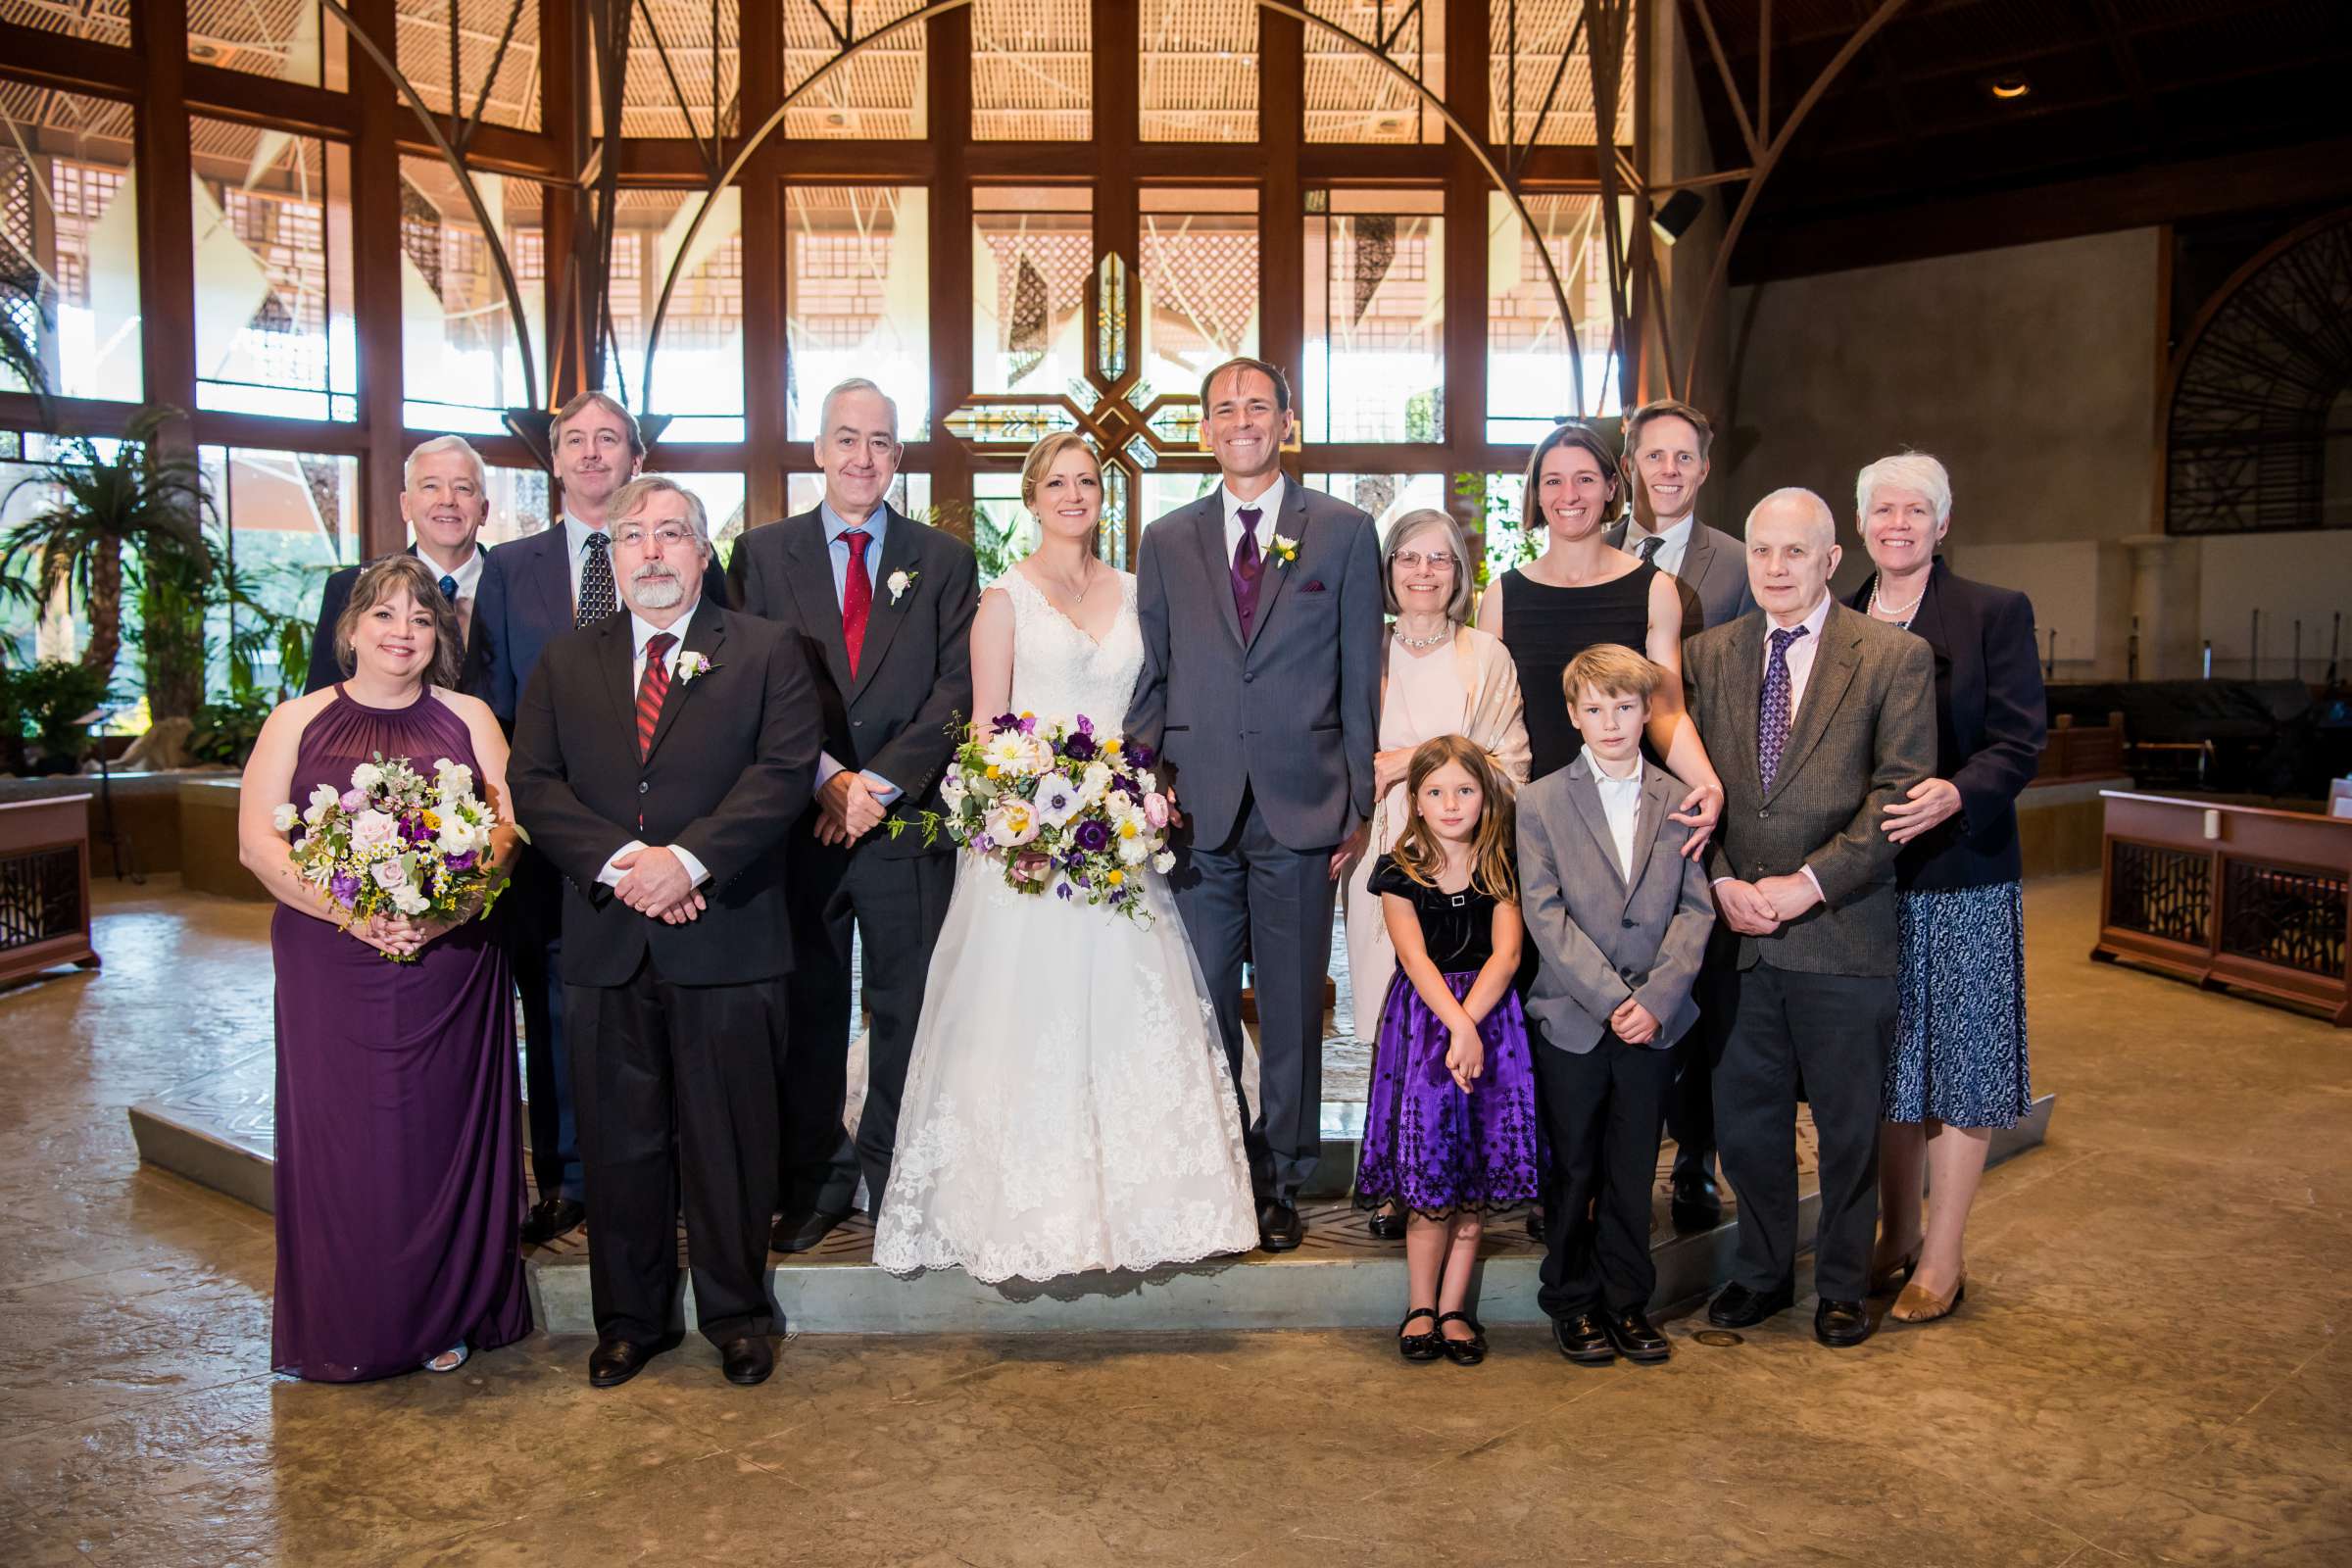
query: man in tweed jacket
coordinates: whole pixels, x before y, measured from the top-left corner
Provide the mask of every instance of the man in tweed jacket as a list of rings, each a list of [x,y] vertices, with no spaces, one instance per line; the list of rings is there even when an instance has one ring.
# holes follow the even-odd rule
[[[1831,1346],[1857,1345],[1871,1333],[1866,1301],[1874,1235],[1881,1082],[1896,1011],[1897,902],[1893,846],[1880,829],[1885,808],[1933,772],[1936,755],[1933,657],[1924,640],[1835,603],[1828,586],[1839,559],[1834,515],[1818,495],[1792,488],[1766,497],[1746,519],[1748,578],[1760,610],[1690,640],[1684,656],[1692,712],[1727,788],[1721,825],[1709,850],[1709,875],[1722,920],[1739,935],[1737,999],[1714,1071],[1718,1138],[1741,1214],[1733,1278],[1708,1310],[1719,1327],[1750,1327],[1792,1303],[1798,1200],[1793,1140],[1798,1084],[1811,1104],[1818,1138],[1821,1200],[1816,1251],[1816,1337]]]

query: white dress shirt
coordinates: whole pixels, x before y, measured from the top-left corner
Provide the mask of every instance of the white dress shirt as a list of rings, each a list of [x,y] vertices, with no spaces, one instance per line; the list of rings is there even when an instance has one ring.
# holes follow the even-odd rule
[[[1263,560],[1275,535],[1275,521],[1283,502],[1286,480],[1278,470],[1272,484],[1257,498],[1245,502],[1236,497],[1228,487],[1220,485],[1218,493],[1224,512],[1226,560],[1230,566],[1242,538],[1244,527],[1238,512],[1244,507],[1259,508],[1259,515],[1253,532],[1257,542],[1259,559]]]
[[[456,585],[452,600],[458,615],[462,635],[469,635],[470,621],[479,581],[485,567],[486,554],[476,542],[466,562],[454,571],[442,565],[419,545],[416,546],[417,557],[435,575],[453,578]]]
[[[1622,878],[1632,884],[1632,862],[1642,796],[1643,764],[1638,753],[1632,760],[1632,771],[1622,778],[1612,775],[1588,745],[1582,748],[1583,760],[1597,789]]]
[[[1687,514],[1660,530],[1645,529],[1637,519],[1629,519],[1624,546],[1625,552],[1638,555],[1642,541],[1654,537],[1662,541],[1652,560],[1654,564],[1671,575],[1678,575],[1695,525],[1694,513]]]
[[[589,537],[593,534],[606,533],[604,529],[591,527],[575,518],[566,511],[563,517],[563,525],[566,535],[566,551],[573,606],[577,612]]]
[[[666,629],[676,638],[663,656],[674,686],[685,627],[696,606],[689,603],[667,628],[655,626],[633,611],[629,612],[632,639],[631,694],[640,687],[646,669],[648,645],[652,637]],[[617,864],[618,859],[648,847],[642,840],[631,840],[612,855],[600,871],[597,880],[608,887],[617,886],[624,874]],[[677,845],[667,846],[690,876],[692,887],[699,888],[710,878],[708,869],[691,852]]]

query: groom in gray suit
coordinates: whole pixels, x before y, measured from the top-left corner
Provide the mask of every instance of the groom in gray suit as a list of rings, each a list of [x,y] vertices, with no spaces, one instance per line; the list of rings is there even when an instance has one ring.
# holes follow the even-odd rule
[[[1247,1131],[1262,1246],[1273,1252],[1296,1249],[1303,1235],[1296,1201],[1320,1153],[1321,991],[1331,953],[1333,857],[1372,807],[1383,637],[1383,605],[1375,525],[1363,511],[1285,479],[1279,456],[1296,423],[1288,381],[1275,366],[1240,358],[1214,368],[1202,382],[1202,430],[1223,470],[1218,490],[1151,523],[1141,543],[1136,593],[1147,661],[1127,721],[1128,737],[1157,753],[1158,771],[1189,821],[1173,882],[1178,907],[1206,978]],[[1245,956],[1254,972],[1260,1061],[1259,1108],[1253,1121],[1242,1089],[1241,981]]]

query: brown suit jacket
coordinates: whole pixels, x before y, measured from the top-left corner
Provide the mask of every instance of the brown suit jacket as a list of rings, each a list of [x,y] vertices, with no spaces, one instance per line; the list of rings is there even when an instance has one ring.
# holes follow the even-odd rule
[[[1733,876],[1750,882],[1811,866],[1825,901],[1766,938],[1740,936],[1738,965],[1743,970],[1762,960],[1787,970],[1863,976],[1892,975],[1897,967],[1895,847],[1881,829],[1885,808],[1934,772],[1936,755],[1934,658],[1925,640],[1832,602],[1803,697],[1790,725],[1772,791],[1761,789],[1757,740],[1767,614],[1761,610],[1700,634],[1684,645],[1685,674],[1695,723],[1727,791],[1721,822],[1708,850],[1710,880]]]

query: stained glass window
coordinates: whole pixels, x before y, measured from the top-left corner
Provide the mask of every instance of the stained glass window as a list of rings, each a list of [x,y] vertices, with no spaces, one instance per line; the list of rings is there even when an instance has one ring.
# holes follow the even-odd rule
[[[1086,373],[1086,289],[1093,264],[1092,194],[1086,187],[982,187],[972,194],[973,390],[979,393],[1028,392],[1050,397],[1063,393]]]
[[[358,382],[351,268],[349,150],[342,145],[215,121],[191,119],[198,407],[317,419],[356,420]]]
[[[1313,442],[1433,442],[1446,440],[1443,400],[1445,301],[1443,194],[1435,190],[1308,190],[1305,223],[1305,361],[1298,390],[1306,440]]]
[[[930,369],[927,190],[922,187],[792,186],[786,197],[788,343],[786,372],[789,435],[814,438],[825,391],[843,379],[858,375],[876,381],[898,404],[902,439],[918,439],[927,429]]]

